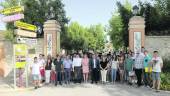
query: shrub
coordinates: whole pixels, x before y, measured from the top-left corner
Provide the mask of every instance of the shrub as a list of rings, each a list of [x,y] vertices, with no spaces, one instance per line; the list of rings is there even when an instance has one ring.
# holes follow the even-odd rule
[[[170,91],[170,73],[162,73],[161,76],[161,88],[162,90],[166,90]]]
[[[162,71],[163,69],[163,72],[168,73],[166,72],[170,73],[170,60],[168,59],[163,59],[163,65],[164,63],[163,67]]]

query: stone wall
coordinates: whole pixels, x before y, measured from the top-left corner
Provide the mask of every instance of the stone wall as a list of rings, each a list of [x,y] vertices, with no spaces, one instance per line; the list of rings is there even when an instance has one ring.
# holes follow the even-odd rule
[[[1,51],[0,56],[1,54],[0,61],[0,67],[1,73],[0,71],[0,76],[4,76],[4,77],[8,75],[12,70],[13,64],[13,57],[12,59],[13,55],[13,43],[12,45],[11,41],[3,40],[1,41],[0,42],[1,48],[0,46]]]
[[[44,48],[44,38],[38,38],[37,41],[37,45],[35,46],[36,54],[36,55],[43,54],[44,54],[44,50],[43,52]]]
[[[149,52],[153,52],[154,50],[158,50],[161,56],[165,57],[170,58],[170,36],[146,36],[145,39],[145,47]]]

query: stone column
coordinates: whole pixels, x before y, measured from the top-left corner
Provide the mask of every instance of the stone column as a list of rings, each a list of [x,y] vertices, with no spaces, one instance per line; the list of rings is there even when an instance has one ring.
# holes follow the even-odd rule
[[[129,49],[136,52],[137,51],[141,51],[141,47],[144,47],[145,43],[144,45],[145,41],[145,21],[143,17],[139,16],[134,16],[130,19],[129,24]]]
[[[56,20],[49,20],[45,22],[44,25],[44,54],[45,56],[50,55],[54,57],[60,52],[60,30],[61,28],[59,24]]]

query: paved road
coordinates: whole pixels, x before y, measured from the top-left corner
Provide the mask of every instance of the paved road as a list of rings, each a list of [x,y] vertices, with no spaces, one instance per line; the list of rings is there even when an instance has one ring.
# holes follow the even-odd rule
[[[170,92],[166,92],[162,91],[158,93],[155,92],[155,91],[144,87],[138,88],[130,86],[123,84],[125,85],[120,84],[110,85],[111,84],[106,85],[102,85],[100,84],[96,85],[88,84],[79,84],[73,85],[74,84],[70,85],[58,86],[56,87],[52,85],[44,86],[36,90],[32,89],[34,88],[32,86],[31,89],[19,91],[11,91],[13,90],[5,91],[0,90],[0,96],[170,96]]]

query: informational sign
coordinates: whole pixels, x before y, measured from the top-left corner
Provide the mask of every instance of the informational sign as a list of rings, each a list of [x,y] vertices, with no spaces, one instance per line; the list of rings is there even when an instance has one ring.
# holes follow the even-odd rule
[[[18,68],[25,68],[26,63],[27,49],[27,45],[25,44],[15,44],[14,47],[14,55],[15,59],[14,57],[15,61],[15,67]]]
[[[135,54],[136,52],[140,52],[141,50],[141,32],[134,32],[134,50]]]
[[[23,30],[19,29],[16,29],[15,32],[16,35],[27,37],[36,37],[37,35],[37,33],[30,31]]]
[[[24,14],[14,14],[16,15],[7,16],[3,17],[1,21],[4,22],[11,22],[16,21],[22,19],[24,19]]]
[[[6,15],[7,15],[20,12],[24,11],[24,7],[22,6],[17,6],[13,7],[0,10],[0,13]]]
[[[37,27],[31,24],[25,23],[20,21],[16,21],[14,25],[19,28],[32,31],[36,31],[37,29]]]
[[[47,55],[51,55],[52,57],[52,34],[47,34],[47,41],[46,39],[47,43]]]

